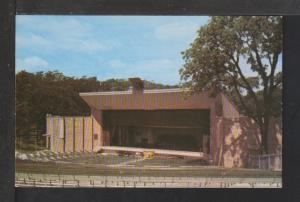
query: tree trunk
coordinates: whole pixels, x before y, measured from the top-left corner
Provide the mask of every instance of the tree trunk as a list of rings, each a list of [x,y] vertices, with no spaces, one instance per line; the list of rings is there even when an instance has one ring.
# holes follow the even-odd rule
[[[261,148],[260,146],[261,150],[261,154],[267,154],[268,152],[268,140],[269,124],[269,116],[265,116],[264,119],[264,121],[262,125],[260,125],[261,139]]]
[[[267,154],[269,152],[268,143],[268,138],[270,119],[271,114],[272,102],[271,100],[273,91],[271,89],[269,93],[270,94],[264,93],[264,106],[263,123],[263,127],[262,140],[263,152]],[[264,88],[267,89],[267,87]]]

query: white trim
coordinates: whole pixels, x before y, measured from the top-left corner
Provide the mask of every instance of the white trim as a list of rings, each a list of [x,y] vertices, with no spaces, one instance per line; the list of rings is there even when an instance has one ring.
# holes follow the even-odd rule
[[[78,94],[81,96],[89,96],[106,95],[122,95],[126,94],[126,95],[130,94],[134,94],[133,91],[129,90],[127,91],[117,91],[99,92],[83,92]],[[161,93],[171,93],[182,92],[186,92],[190,90],[188,90],[177,88],[173,88],[171,89],[161,89],[145,90],[141,92],[144,94]]]

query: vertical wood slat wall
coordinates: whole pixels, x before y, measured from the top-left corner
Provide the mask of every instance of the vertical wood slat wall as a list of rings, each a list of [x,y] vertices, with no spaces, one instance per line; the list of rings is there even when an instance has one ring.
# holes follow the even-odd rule
[[[54,116],[48,115],[46,120],[47,126],[47,133],[50,134],[50,150],[54,152],[62,153],[64,152],[68,153],[73,152],[91,152],[94,146],[93,143],[93,122],[92,117],[88,116],[74,117],[70,117]]]
[[[71,117],[65,117],[65,130],[66,128],[65,135],[65,152],[70,153],[68,152],[73,152],[74,150],[74,145],[73,143],[75,139],[74,136],[74,127],[73,118]]]
[[[83,126],[82,117],[75,117],[75,151],[78,152],[83,152],[83,132],[84,128]]]
[[[92,140],[93,136],[92,131],[92,118],[88,117],[84,117],[84,150],[87,151],[92,151]]]

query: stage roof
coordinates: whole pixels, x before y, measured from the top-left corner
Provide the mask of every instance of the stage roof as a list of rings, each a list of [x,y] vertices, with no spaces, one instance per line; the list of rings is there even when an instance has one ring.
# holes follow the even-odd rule
[[[190,95],[185,90],[181,89],[178,88],[174,89],[166,89],[144,90],[139,92],[129,91],[121,91],[99,92],[87,92],[79,94],[86,103],[92,108],[102,110],[148,110],[171,109],[207,109],[211,108],[213,103],[215,99],[209,95],[208,91]]]

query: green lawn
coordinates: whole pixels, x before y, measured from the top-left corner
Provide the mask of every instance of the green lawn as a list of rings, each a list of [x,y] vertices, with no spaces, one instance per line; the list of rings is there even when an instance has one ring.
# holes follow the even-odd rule
[[[281,172],[277,171],[261,170],[253,169],[249,169],[231,168],[233,169],[218,167],[208,166],[181,168],[164,168],[162,169],[156,168],[130,167],[125,168],[107,167],[99,165],[66,163],[44,162],[34,162],[30,161],[16,160],[16,172],[23,173],[50,174],[89,175],[105,175],[128,176],[145,176],[186,177],[281,177]]]

